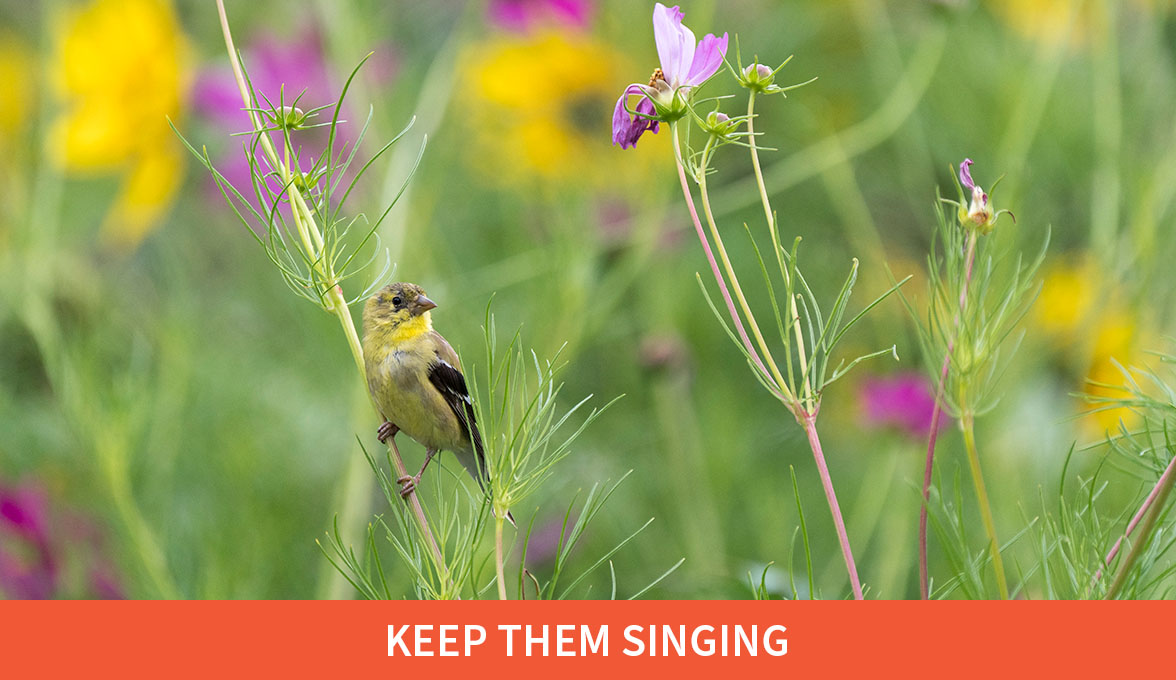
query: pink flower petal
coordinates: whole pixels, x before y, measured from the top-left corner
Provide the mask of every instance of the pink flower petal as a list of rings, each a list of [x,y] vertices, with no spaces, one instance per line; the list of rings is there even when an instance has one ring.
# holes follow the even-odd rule
[[[645,95],[645,87],[635,83],[628,86],[617,102],[614,111],[612,131],[612,143],[619,146],[623,149],[632,148],[643,133],[648,129],[656,134],[659,128],[659,123],[638,115],[631,116],[626,109],[626,104],[630,96],[636,94]],[[649,115],[653,115],[655,111],[652,103],[646,96],[642,96],[634,110],[638,113]]]
[[[725,32],[721,39],[709,33],[700,41],[694,55],[688,74],[682,83],[688,85],[698,85],[714,75],[721,66],[728,46],[728,36]]]
[[[678,6],[667,8],[662,3],[656,3],[653,15],[653,22],[656,44],[663,73],[671,86],[680,85],[687,74],[694,57],[695,39],[691,30],[682,24],[683,15]]]
[[[971,190],[976,187],[970,174],[970,166],[973,162],[970,158],[966,158],[960,165],[959,174],[960,181],[963,186]]]

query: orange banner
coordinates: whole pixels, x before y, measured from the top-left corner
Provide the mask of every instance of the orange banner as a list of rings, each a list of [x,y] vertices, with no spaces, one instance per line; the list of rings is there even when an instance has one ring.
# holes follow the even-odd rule
[[[98,672],[160,677],[313,675],[361,672],[418,677],[496,677],[609,678],[600,674],[725,678],[744,673],[839,677],[862,674],[901,673],[907,677],[1056,677],[1070,672],[1085,677],[1167,668],[1160,655],[1166,620],[1174,610],[1169,603],[987,602],[507,602],[430,603],[399,601],[391,602],[0,602],[0,663],[7,678],[91,676]]]

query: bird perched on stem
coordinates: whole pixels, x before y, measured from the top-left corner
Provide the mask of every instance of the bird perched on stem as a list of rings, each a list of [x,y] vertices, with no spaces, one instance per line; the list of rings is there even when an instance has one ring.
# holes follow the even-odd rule
[[[416,284],[399,282],[387,285],[368,300],[363,310],[363,347],[368,387],[385,421],[377,432],[381,443],[403,431],[426,448],[426,459],[417,475],[399,477],[402,498],[412,492],[432,458],[441,450],[453,451],[461,463],[484,489],[488,479],[483,442],[475,420],[474,409],[457,355],[448,342],[432,328],[430,313],[437,306]]]

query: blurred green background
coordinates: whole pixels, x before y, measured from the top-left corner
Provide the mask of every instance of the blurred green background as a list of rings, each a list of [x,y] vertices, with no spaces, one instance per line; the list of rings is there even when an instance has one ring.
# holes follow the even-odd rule
[[[376,423],[335,320],[293,295],[168,126],[166,116],[233,179],[242,179],[238,131],[246,130],[212,2],[135,0],[4,2],[0,9],[0,589],[4,597],[296,598],[352,596],[315,545],[347,506],[365,515],[386,511],[355,438],[374,450]],[[499,330],[521,327],[524,342],[546,357],[566,343],[565,399],[625,397],[588,430],[542,492],[514,515],[536,526],[530,569],[544,573],[544,550],[575,494],[633,469],[576,550],[584,567],[651,517],[655,522],[614,557],[619,596],[631,595],[683,556],[685,564],[649,595],[678,598],[747,598],[749,570],[778,592],[804,565],[789,467],[796,468],[819,596],[843,597],[849,588],[809,449],[790,415],[758,385],[712,315],[693,278],[707,268],[679,192],[665,132],[625,152],[608,143],[612,107],[626,83],[644,81],[657,63],[647,4],[614,0],[227,2],[236,42],[258,88],[275,98],[282,82],[311,106],[333,102],[347,74],[371,50],[345,108],[351,129],[374,107],[365,149],[371,154],[416,115],[416,125],[366,179],[347,211],[377,215],[405,178],[425,134],[430,138],[419,172],[379,233],[401,280],[417,281],[439,304],[433,321],[471,365],[482,357],[482,314],[491,296]],[[1122,381],[1112,362],[1148,362],[1147,349],[1170,349],[1176,186],[1176,18],[1162,0],[799,1],[686,2],[686,23],[698,33],[737,33],[743,55],[774,65],[795,53],[778,80],[817,82],[759,106],[766,177],[786,242],[803,235],[802,262],[819,297],[830,301],[854,256],[863,266],[855,309],[909,273],[908,295],[925,300],[925,259],[934,229],[936,189],[954,195],[949,165],[974,158],[973,177],[986,187],[1005,174],[994,201],[1016,214],[996,235],[1033,253],[1053,227],[1042,292],[1025,324],[1025,341],[1000,382],[1000,400],[977,426],[999,530],[1010,538],[1055,501],[1070,445],[1095,441],[1127,411],[1080,417],[1085,380]],[[842,347],[847,357],[896,343],[901,361],[873,359],[826,393],[819,425],[860,570],[872,598],[917,597],[915,538],[928,406],[924,361],[903,305],[888,299]],[[769,313],[742,222],[762,236],[765,227],[744,151],[723,150],[712,198],[754,307]],[[949,425],[939,443],[938,476],[949,490],[963,476],[964,512],[974,513],[958,429]],[[1126,510],[1152,481],[1129,467],[1104,472],[1107,505]],[[1072,479],[1101,465],[1103,453],[1078,450],[1066,474]],[[930,573],[939,581],[949,576],[933,538]],[[608,596],[607,569],[581,595]],[[403,444],[410,468],[424,455],[416,444]],[[1023,540],[1010,551],[1014,563],[1033,555]],[[388,554],[390,578],[408,578]],[[718,78],[706,93],[719,94],[731,79]]]

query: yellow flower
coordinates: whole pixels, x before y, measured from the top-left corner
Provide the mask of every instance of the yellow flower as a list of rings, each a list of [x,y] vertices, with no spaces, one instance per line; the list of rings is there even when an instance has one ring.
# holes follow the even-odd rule
[[[1064,41],[1072,48],[1082,47],[1090,41],[1092,26],[1096,26],[1091,5],[1083,0],[991,0],[989,6],[996,16],[1023,37],[1052,45],[1058,45]]]
[[[498,36],[468,49],[463,60],[466,81],[463,88],[475,148],[467,154],[492,181],[508,183],[543,182],[557,184],[573,183],[585,188],[632,185],[669,155],[666,140],[624,154],[610,146],[611,115],[617,86],[633,69],[619,59],[615,52],[589,35],[550,31],[536,34]]]
[[[171,5],[164,0],[98,0],[60,16],[56,26],[57,41],[52,84],[64,107],[49,133],[52,156],[65,171],[87,174],[122,173],[124,182],[103,226],[103,238],[115,246],[133,248],[162,218],[182,179],[184,164],[179,144],[167,122],[168,116],[174,120],[181,114],[190,78],[190,50]]]
[[[12,141],[17,137],[29,115],[32,105],[33,63],[26,46],[17,36],[4,32],[0,37],[0,81],[4,90],[4,96],[0,98],[0,151],[7,153],[11,148]]]
[[[1130,396],[1124,390],[1090,384],[1123,385],[1124,378],[1115,362],[1127,366],[1142,359],[1141,326],[1136,315],[1129,312],[1123,304],[1124,295],[1117,282],[1108,280],[1091,258],[1055,262],[1047,269],[1042,291],[1034,306],[1035,325],[1053,346],[1060,348],[1081,375],[1083,394],[1096,397],[1117,398]],[[1081,420],[1089,436],[1100,437],[1108,430],[1117,430],[1121,419],[1129,428],[1138,422],[1137,416],[1128,409],[1118,408],[1096,412]]]
[[[1100,283],[1097,270],[1089,260],[1076,261],[1056,261],[1047,269],[1041,293],[1034,306],[1034,314],[1038,327],[1056,340],[1071,341],[1086,337],[1085,333],[1080,332],[1088,317],[1094,304],[1094,298],[1097,292],[1095,286]]]
[[[1103,40],[1108,20],[1106,13],[1114,10],[1103,3],[1090,0],[990,0],[987,4],[995,15],[1007,25],[1025,38],[1053,46],[1063,43],[1073,49],[1082,48],[1092,44],[1096,46]],[[1134,0],[1126,5],[1130,9],[1160,19],[1172,10],[1173,0]]]

